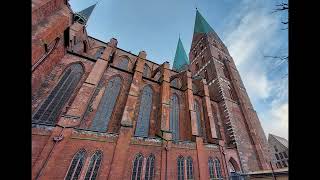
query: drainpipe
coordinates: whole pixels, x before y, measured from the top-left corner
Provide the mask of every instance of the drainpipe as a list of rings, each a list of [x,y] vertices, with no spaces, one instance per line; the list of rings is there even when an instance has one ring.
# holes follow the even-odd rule
[[[167,178],[167,154],[168,148],[167,143],[165,147],[166,155],[166,161],[165,174],[165,180],[167,180],[168,176]]]
[[[272,172],[273,179],[276,180],[276,176],[275,178],[273,167],[271,161],[270,162],[269,161]]]
[[[230,176],[229,172],[226,159],[225,154],[223,147],[224,146],[222,146],[219,144],[218,144],[220,148],[221,153],[222,152],[225,164],[226,172],[226,174],[228,174],[230,178],[231,174]]]
[[[62,129],[59,134],[58,136],[53,137],[54,144],[53,145],[50,151],[48,156],[45,161],[35,179],[35,180],[39,180],[39,178],[42,174],[44,169],[48,162],[57,143],[61,141],[63,138],[62,134],[65,128],[74,128],[72,127],[68,127],[62,126],[57,124],[58,127],[62,127]]]

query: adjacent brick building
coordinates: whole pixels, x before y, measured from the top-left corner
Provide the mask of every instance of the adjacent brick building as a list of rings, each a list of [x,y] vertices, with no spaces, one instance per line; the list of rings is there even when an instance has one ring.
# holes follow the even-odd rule
[[[234,62],[226,47],[211,27],[197,10],[192,44],[188,58],[179,38],[173,68],[166,62],[159,64],[148,60],[146,51],[142,51],[137,55],[117,47],[117,40],[113,37],[108,43],[88,35],[85,26],[96,5],[93,5],[78,13],[73,12],[66,0],[32,0],[32,7],[32,179],[227,179],[233,171],[245,173],[260,170],[270,169],[270,158],[267,141],[256,113],[251,104]]]
[[[272,161],[276,168],[285,168],[289,166],[289,159],[288,154],[289,156],[288,145],[288,141],[284,138],[271,134],[269,134],[268,139],[269,146],[271,150],[272,157]]]

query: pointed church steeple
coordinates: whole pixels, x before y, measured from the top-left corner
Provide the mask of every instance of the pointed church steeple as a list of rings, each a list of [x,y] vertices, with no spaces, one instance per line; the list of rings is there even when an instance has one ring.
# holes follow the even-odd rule
[[[189,61],[182,43],[180,37],[179,38],[176,51],[172,69],[176,71],[182,71],[188,68]]]
[[[208,23],[200,13],[197,8],[196,12],[196,16],[194,28],[194,32],[193,36],[194,36],[200,33],[212,34],[216,40],[220,42],[223,46],[224,44],[221,40],[217,34],[214,30]]]
[[[74,20],[82,24],[86,24],[87,23],[89,18],[93,11],[97,3],[95,4],[94,4],[79,12],[75,13]]]

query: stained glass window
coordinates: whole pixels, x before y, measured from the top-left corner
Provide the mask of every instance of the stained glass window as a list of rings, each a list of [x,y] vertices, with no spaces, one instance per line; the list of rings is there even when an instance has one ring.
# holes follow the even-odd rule
[[[32,121],[36,123],[46,124],[53,125],[55,124],[56,120],[60,114],[62,109],[64,106],[68,101],[80,80],[84,72],[84,71],[81,65],[77,63],[78,64],[73,64],[65,70],[61,78],[57,84],[46,99],[41,105],[39,109],[35,112],[32,118]]]
[[[116,76],[109,80],[109,81],[100,102],[99,106],[92,123],[90,130],[96,131],[103,132],[107,131],[108,124],[112,114],[116,101],[117,98],[120,92],[122,82],[120,77]]]
[[[117,66],[118,67],[125,70],[128,70],[128,63],[129,63],[128,59],[124,59],[120,60],[120,61]]]
[[[78,180],[80,176],[81,171],[85,161],[86,155],[86,151],[83,149],[81,149],[75,154],[73,159],[70,165],[69,169],[65,178],[65,180]]]
[[[215,159],[215,165],[217,177],[219,179],[224,179],[222,177],[221,168],[220,161],[217,159]]]
[[[132,180],[141,180],[141,176],[143,161],[143,156],[140,154],[138,154],[135,159],[134,161],[132,175]]]
[[[176,94],[173,94],[170,101],[170,130],[172,133],[172,137],[175,141],[179,139],[179,103],[178,98]]]
[[[184,180],[184,158],[181,156],[179,156],[177,160],[178,174],[178,180]]]
[[[102,153],[101,151],[97,151],[92,157],[90,161],[90,163],[87,171],[85,176],[85,180],[94,180],[98,177],[97,176],[100,166],[102,158]]]
[[[154,165],[155,157],[152,153],[148,158],[146,164],[145,180],[150,180],[154,179]]]
[[[179,78],[175,78],[175,79],[171,81],[171,86],[175,87],[180,89],[181,87],[181,82]]]
[[[202,135],[202,131],[201,120],[201,114],[200,107],[197,101],[194,101],[194,109],[196,113],[197,126],[199,135],[200,136]]]
[[[149,127],[150,116],[152,108],[152,97],[153,91],[149,85],[148,85],[143,88],[142,93],[140,98],[140,102],[139,113],[137,122],[135,130],[135,136],[144,137],[148,137]]]
[[[214,180],[215,179],[214,166],[214,162],[212,158],[210,157],[209,156],[208,164],[209,170],[210,180]]]
[[[189,180],[193,180],[194,179],[193,176],[193,162],[191,157],[188,157],[187,160],[187,179]]]

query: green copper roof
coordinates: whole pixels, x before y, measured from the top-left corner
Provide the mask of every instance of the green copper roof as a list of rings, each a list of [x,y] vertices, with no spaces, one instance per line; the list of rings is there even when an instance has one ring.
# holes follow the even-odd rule
[[[95,3],[94,5],[92,5],[81,11],[75,14],[81,15],[80,16],[85,19],[86,23],[87,22],[96,5]]]
[[[201,33],[212,33],[215,39],[219,41],[219,42],[223,44],[223,43],[217,34],[213,29],[203,17],[197,9],[196,12],[196,17],[194,29],[194,34]]]
[[[180,36],[178,42],[178,43],[176,51],[174,60],[173,65],[173,70],[180,71],[184,70],[187,66],[189,63],[188,58],[185,51],[182,43],[180,39]]]

